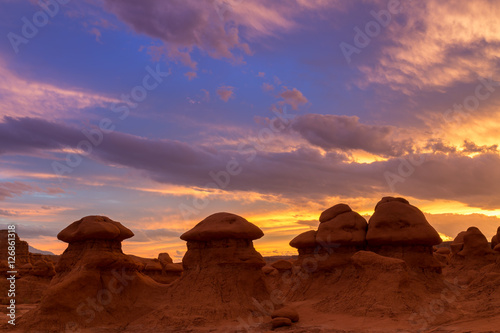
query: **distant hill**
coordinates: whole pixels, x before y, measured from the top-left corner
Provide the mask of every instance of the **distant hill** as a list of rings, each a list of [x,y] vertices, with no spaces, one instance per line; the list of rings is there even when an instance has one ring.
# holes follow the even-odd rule
[[[294,256],[271,256],[263,257],[266,263],[269,264],[279,260],[288,260],[292,259],[295,260],[299,257],[296,255],[292,255]]]
[[[49,251],[45,251],[41,250],[35,248],[30,245],[29,248],[29,252],[32,253],[37,253],[47,255],[55,255],[55,254]]]

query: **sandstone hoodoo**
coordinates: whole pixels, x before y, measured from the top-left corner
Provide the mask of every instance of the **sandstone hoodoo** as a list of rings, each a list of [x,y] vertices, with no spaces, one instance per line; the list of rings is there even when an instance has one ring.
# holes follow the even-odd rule
[[[253,248],[253,240],[263,237],[263,232],[256,226],[240,216],[228,213],[217,213],[207,217],[192,229],[181,235],[181,239],[187,241],[188,250],[183,259],[184,272],[181,278],[171,285],[171,299],[176,316],[181,316],[190,314],[200,316],[206,320],[212,320],[234,318],[247,315],[256,310],[254,300],[263,300],[269,297],[264,280],[264,274],[261,269],[265,264],[263,257]]]
[[[121,241],[133,236],[133,232],[121,224],[103,216],[89,216],[73,223],[59,233],[57,238],[69,244],[56,265],[56,273],[40,303],[39,307],[30,314],[25,316],[26,320],[21,323],[25,328],[34,327],[46,329],[73,329],[93,326],[105,323],[112,323],[127,322],[135,316],[140,316],[150,309],[148,297],[149,292],[154,294],[159,285],[147,276],[138,273],[136,264],[133,259],[123,253],[121,247]]]
[[[441,272],[441,266],[433,256],[433,245],[439,245],[442,241],[436,230],[429,224],[424,215],[417,207],[410,205],[406,199],[402,198],[385,197],[375,206],[375,211],[369,221],[367,234],[366,235],[367,247],[369,250],[385,256],[398,258],[403,260],[412,268],[417,270],[428,271]]]
[[[452,257],[452,264],[457,265],[463,264],[476,266],[483,266],[495,261],[497,254],[490,246],[487,239],[477,227],[469,227],[466,232],[462,232],[456,237],[454,243],[456,251]]]
[[[299,253],[297,264],[303,265],[306,270],[311,260],[318,269],[331,269],[343,265],[348,264],[351,256],[357,251],[363,249],[365,243],[367,224],[366,220],[362,216],[355,212],[347,205],[342,203],[333,206],[324,211],[320,216],[320,223],[317,231],[312,230],[301,234],[296,237],[290,242],[290,246],[297,248]]]
[[[450,245],[450,249],[452,254],[456,254],[462,250],[464,243],[464,237],[466,233],[466,231],[463,231],[458,234]]]
[[[321,214],[319,227],[316,236],[316,241],[320,246],[319,253],[324,252],[330,254],[327,260],[321,261],[319,266],[325,268],[331,268],[350,263],[350,257],[356,252],[363,249],[365,243],[367,226],[367,222],[361,215],[353,211],[347,204],[337,204]],[[326,219],[328,216],[330,219]]]
[[[289,245],[292,247],[297,248],[299,254],[297,261],[297,265],[304,266],[304,269],[316,269],[315,258],[318,254],[319,249],[318,245],[316,241],[316,230],[310,230],[300,234],[290,241]],[[308,268],[310,264],[312,267]]]
[[[500,227],[497,228],[497,233],[492,237],[491,242],[491,248],[493,249],[499,244],[500,234]]]

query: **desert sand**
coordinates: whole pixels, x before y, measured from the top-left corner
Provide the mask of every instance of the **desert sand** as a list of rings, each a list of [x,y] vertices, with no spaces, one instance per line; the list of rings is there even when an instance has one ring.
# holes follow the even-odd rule
[[[282,258],[269,264],[254,247],[252,242],[265,234],[259,228],[239,215],[222,212],[207,217],[180,237],[186,242],[187,251],[181,263],[174,263],[167,253],[160,253],[157,258],[143,258],[122,253],[122,241],[134,236],[132,231],[120,223],[103,216],[88,216],[71,224],[58,234],[58,239],[69,244],[61,257],[29,253],[27,243],[16,237],[19,271],[16,283],[18,288],[16,325],[12,326],[3,319],[1,330],[13,332],[324,332],[500,332],[500,258],[499,233],[489,242],[479,229],[473,226],[462,232],[449,244],[442,244],[438,234],[419,209],[402,198],[384,197],[377,203],[369,222],[343,202],[328,208],[320,215],[317,230],[311,230],[296,236],[289,244],[298,250],[298,258]],[[1,231],[0,247],[6,248],[6,232]],[[7,272],[6,257],[1,257],[2,267]],[[7,281],[3,278],[1,288],[7,290]],[[3,305],[8,299],[2,294]]]

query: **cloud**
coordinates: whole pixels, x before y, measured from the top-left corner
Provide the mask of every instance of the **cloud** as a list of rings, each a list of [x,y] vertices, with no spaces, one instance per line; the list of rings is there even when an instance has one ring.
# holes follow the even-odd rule
[[[96,42],[101,43],[102,43],[101,39],[102,35],[99,29],[95,27],[94,27],[90,29],[89,32],[91,35],[95,36],[95,38]]]
[[[159,241],[167,239],[172,239],[173,237],[176,241],[184,231],[169,229],[162,228],[160,229],[137,229],[135,228],[131,230],[134,232],[134,236],[128,241],[135,242],[144,242]]]
[[[38,187],[16,181],[17,182],[0,182],[0,200],[4,200],[8,198],[12,198],[17,196],[21,196],[25,194],[40,193],[53,194],[51,195],[65,193],[65,191],[59,188],[48,188],[44,190]]]
[[[42,116],[50,119],[73,116],[72,111],[97,106],[104,107],[108,106],[112,103],[119,102],[118,100],[89,92],[81,91],[58,87],[47,83],[31,81],[27,81],[14,73],[7,69],[7,65],[0,58],[0,116]]]
[[[397,141],[393,139],[396,133],[396,128],[391,126],[386,126],[368,125],[360,123],[358,117],[354,116],[323,115],[317,114],[307,114],[295,118],[292,125],[293,129],[309,142],[328,151],[335,149],[348,150],[359,149],[374,154],[384,156],[399,156],[411,152],[411,143],[409,140],[403,141]]]
[[[209,91],[205,89],[203,89],[199,90],[203,92],[203,95],[202,100],[206,102],[209,102],[210,100],[210,93]]]
[[[270,92],[268,91],[272,91],[276,88],[271,84],[267,83],[263,83],[262,86],[263,91]]]
[[[300,220],[295,222],[302,225],[305,225],[313,228],[317,228],[319,224],[318,220]]]
[[[257,78],[258,77],[265,77],[265,72],[258,72]]]
[[[468,140],[464,140],[462,152],[467,153],[477,153],[494,152],[498,150],[498,144],[493,145],[489,146],[483,145],[484,146],[479,146],[473,142]]]
[[[449,153],[453,153],[457,151],[457,148],[451,145],[444,143],[442,139],[429,139],[424,147],[425,149],[429,149],[435,152]]]
[[[448,213],[446,214],[425,214],[431,225],[439,231],[453,238],[457,236],[459,232],[467,230],[468,227],[474,226],[480,229],[483,234],[490,240],[493,235],[496,234],[497,229],[500,224],[500,218],[493,216],[487,216],[483,214],[469,214],[465,215],[459,214]]]
[[[10,198],[23,195],[25,193],[32,193],[38,190],[37,189],[37,188],[27,184],[19,182],[0,182],[0,200],[5,200],[6,198]]]
[[[293,107],[292,108],[292,109],[297,110],[300,105],[304,105],[308,102],[307,98],[301,92],[295,88],[291,90],[285,87],[284,91],[283,91],[278,95],[285,101],[281,101],[280,104],[287,104]]]
[[[409,94],[422,90],[435,90],[452,86],[459,82],[471,82],[480,77],[488,77],[493,73],[498,71],[498,57],[500,53],[500,33],[496,23],[500,14],[500,3],[484,0],[475,1],[459,0],[452,3],[438,0],[429,0],[416,2],[405,2],[405,12],[396,15],[384,31],[387,43],[383,46],[375,65],[362,64],[358,68],[366,75],[359,81],[360,87],[370,83],[381,84]],[[380,35],[376,42],[382,43]]]
[[[224,58],[239,61],[242,54],[251,54],[249,42],[269,37],[275,37],[280,33],[292,31],[301,27],[296,19],[306,11],[314,12],[327,7],[333,7],[340,6],[338,1],[306,1],[302,0],[282,1],[268,1],[258,0],[254,1],[224,0],[203,1],[195,0],[175,0],[171,1],[155,0],[144,0],[139,4],[133,0],[104,0],[104,8],[115,15],[132,28],[135,32],[149,36],[162,42],[162,45],[155,45],[150,48],[152,54],[158,58],[162,55],[196,69],[197,63],[191,58],[191,54],[196,48],[214,58]]]
[[[136,32],[141,33],[162,41],[164,44],[153,48],[153,52],[165,54],[169,58],[178,60],[194,69],[197,65],[191,58],[190,54],[193,49],[197,48],[216,58],[233,58],[233,51],[237,48],[249,53],[248,45],[240,40],[238,25],[234,24],[230,26],[225,23],[230,19],[220,15],[216,2],[208,1],[201,2],[196,0],[166,1],[145,0],[140,5],[134,0],[105,0],[105,8],[116,15],[123,21],[132,27]],[[228,10],[227,14],[232,16],[233,10]]]
[[[197,73],[192,71],[188,72],[187,72],[184,74],[188,79],[190,81],[195,78],[197,77]]]
[[[56,237],[60,230],[49,228],[45,226],[39,225],[33,225],[17,224],[16,222],[16,232],[22,240],[27,239],[36,239],[46,237]],[[0,224],[0,229],[7,229],[9,224]]]
[[[225,147],[222,151],[172,140],[154,140],[117,132],[107,134],[101,145],[94,147],[93,153],[85,157],[105,165],[127,167],[141,171],[142,175],[157,182],[206,189],[206,195],[219,188],[228,191],[246,191],[299,200],[320,200],[327,196],[336,196],[348,198],[365,197],[378,197],[392,193],[384,176],[386,172],[398,173],[403,162],[409,158],[404,155],[382,161],[367,163],[357,163],[347,158],[345,154],[333,151],[323,152],[316,148],[308,146],[296,147],[287,151],[265,152],[250,143],[241,146]],[[426,200],[444,199],[462,202],[472,207],[487,209],[500,209],[498,186],[500,179],[500,156],[498,152],[479,153],[471,157],[458,152],[445,154],[441,153],[427,153],[418,157],[425,162],[413,167],[410,174],[404,169],[404,179],[395,186],[396,194]],[[57,154],[59,160],[68,153],[62,149],[84,138],[79,129],[39,119],[23,118],[19,119],[5,118],[0,125],[0,132],[4,135],[0,143],[0,152],[21,155],[28,151],[50,149],[52,154]],[[4,186],[8,190],[4,196],[33,191],[30,187],[17,184]],[[356,119],[338,116],[333,123],[345,121],[347,125],[366,126],[366,131],[371,131],[371,126],[359,124]],[[237,162],[236,168],[242,170],[233,177],[227,173],[228,161]],[[368,139],[384,143],[384,136],[369,134]],[[344,140],[342,135],[340,143],[349,147],[359,147]],[[365,149],[376,149],[368,145]],[[375,134],[380,129],[374,128]],[[59,147],[59,152],[53,147]],[[385,151],[392,151],[386,147]]]
[[[231,98],[234,98],[234,87],[230,86],[222,86],[218,88],[216,92],[221,100],[225,101],[223,102],[229,102],[227,101]]]
[[[0,216],[15,216],[15,214],[7,210],[0,209]]]

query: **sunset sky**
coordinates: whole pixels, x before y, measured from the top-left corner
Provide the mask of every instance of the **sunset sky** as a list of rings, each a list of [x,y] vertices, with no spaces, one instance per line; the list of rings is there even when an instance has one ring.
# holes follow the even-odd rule
[[[474,224],[490,239],[500,224],[500,23],[500,3],[496,1],[449,1],[223,0],[42,0],[43,7],[36,1],[0,0],[0,226],[17,223],[19,236],[37,248],[60,254],[68,245],[55,239],[59,230],[86,215],[106,215],[132,229],[136,236],[123,243],[124,252],[150,257],[166,251],[179,262],[186,248],[179,235],[213,212],[225,211],[241,215],[261,228],[266,235],[254,245],[264,255],[296,253],[287,243],[300,233],[317,227],[320,212],[341,201],[368,218],[381,196],[403,196],[426,213],[428,220],[446,240]]]

